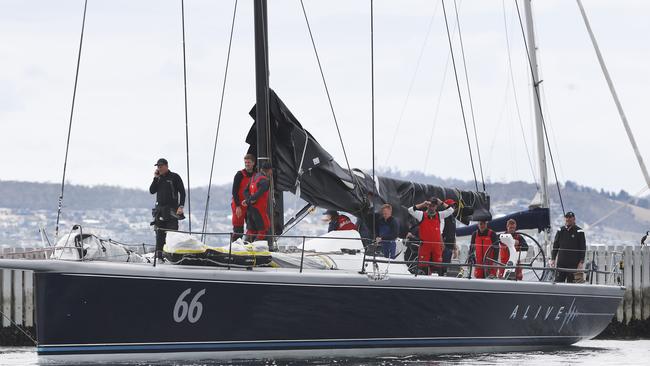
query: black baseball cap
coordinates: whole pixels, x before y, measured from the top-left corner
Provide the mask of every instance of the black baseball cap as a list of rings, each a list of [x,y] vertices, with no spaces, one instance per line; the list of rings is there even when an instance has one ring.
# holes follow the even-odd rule
[[[160,158],[160,160],[159,158],[154,166],[167,165],[168,165],[168,161],[166,159],[162,158]]]
[[[575,216],[574,212],[570,211],[569,211],[563,216],[566,218],[575,217]]]
[[[262,163],[261,165],[261,169],[272,169],[272,165],[271,163],[267,161],[267,162]]]
[[[324,215],[334,216],[338,216],[338,212],[335,210],[326,210],[324,213]]]

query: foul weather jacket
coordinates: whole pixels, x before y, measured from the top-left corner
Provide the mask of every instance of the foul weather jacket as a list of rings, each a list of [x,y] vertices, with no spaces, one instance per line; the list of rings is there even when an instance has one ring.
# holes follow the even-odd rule
[[[182,179],[178,174],[168,170],[167,174],[154,177],[149,190],[151,194],[156,194],[156,207],[168,207],[171,209],[175,210],[180,206],[184,206],[186,195]]]
[[[586,246],[586,241],[584,232],[579,226],[574,225],[569,228],[565,226],[561,227],[556,233],[553,245],[552,258],[555,261],[557,257],[557,268],[576,268],[579,262],[584,261]]]

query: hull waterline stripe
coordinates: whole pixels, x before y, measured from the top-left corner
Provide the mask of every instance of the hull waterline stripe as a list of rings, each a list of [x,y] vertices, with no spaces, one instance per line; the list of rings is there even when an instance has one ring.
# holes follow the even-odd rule
[[[274,282],[244,281],[238,280],[224,280],[202,279],[180,278],[165,278],[145,276],[121,275],[113,275],[78,273],[61,273],[65,276],[90,277],[121,278],[148,280],[171,281],[204,282],[216,283],[255,284],[274,286],[316,287],[355,288],[376,289],[412,290],[435,291],[464,292],[485,293],[497,293],[527,295],[547,295],[573,297],[606,298],[621,299],[623,295],[618,296],[613,295],[572,294],[549,292],[532,292],[496,290],[464,289],[433,287],[417,287],[395,286],[361,285],[329,284],[321,284]]]
[[[467,337],[462,336],[454,337],[411,337],[389,338],[345,338],[339,339],[335,338],[321,339],[291,339],[269,340],[232,341],[205,341],[183,342],[144,342],[140,343],[136,342],[122,343],[64,344],[42,345],[38,347],[56,347],[83,346],[126,345],[155,345],[168,344],[172,345],[179,344],[206,344],[257,343],[290,342],[343,342],[366,341],[391,341],[396,340],[400,341],[419,340],[452,340],[475,339],[543,339],[548,338],[552,339],[559,338],[571,338],[572,336],[539,335],[533,336],[515,335],[513,336],[499,336]],[[596,314],[599,315],[615,315],[613,314]]]
[[[215,350],[248,350],[263,349],[267,350],[278,349],[333,348],[351,348],[358,347],[367,348],[393,346],[406,347],[440,346],[459,345],[507,345],[528,344],[535,340],[576,340],[584,337],[576,336],[524,336],[520,337],[485,337],[471,338],[467,337],[447,338],[412,339],[377,339],[343,340],[287,341],[239,342],[201,343],[179,344],[150,344],[75,346],[39,346],[37,350],[39,354],[53,354],[95,352],[127,352],[142,351],[161,352],[170,351]]]

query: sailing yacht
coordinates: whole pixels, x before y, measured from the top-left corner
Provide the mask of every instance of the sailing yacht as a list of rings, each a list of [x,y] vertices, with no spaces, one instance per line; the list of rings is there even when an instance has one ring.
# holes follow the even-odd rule
[[[382,271],[386,264],[364,253],[355,254],[362,264],[357,268],[333,270],[260,267],[215,267],[141,263],[120,263],[105,261],[0,259],[0,268],[34,270],[37,317],[37,351],[40,356],[58,359],[129,359],[292,357],[392,355],[545,349],[570,344],[596,336],[610,323],[623,296],[624,288],[620,286],[557,283],[540,281],[517,281],[413,275],[407,271]],[[268,84],[268,52],[266,36],[266,0],[255,0],[257,102],[251,114],[255,121],[245,141],[261,161],[271,161],[276,172],[273,183],[276,194],[283,191],[296,192],[311,205],[350,212],[361,217],[372,216],[380,203],[391,203],[395,207],[409,206],[433,196],[464,203],[458,219],[465,222],[490,219],[489,198],[484,192],[465,191],[370,175],[361,171],[341,167],[299,122]],[[333,237],[331,247],[346,248],[354,238]],[[273,217],[283,217],[276,206]],[[394,260],[393,267],[406,265]]]

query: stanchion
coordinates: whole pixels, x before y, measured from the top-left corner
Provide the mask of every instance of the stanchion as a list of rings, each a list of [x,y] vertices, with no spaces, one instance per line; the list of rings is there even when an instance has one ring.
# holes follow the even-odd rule
[[[305,238],[303,235],[302,246],[301,254],[300,269],[300,273],[302,273],[303,269],[304,256],[305,246]]]

